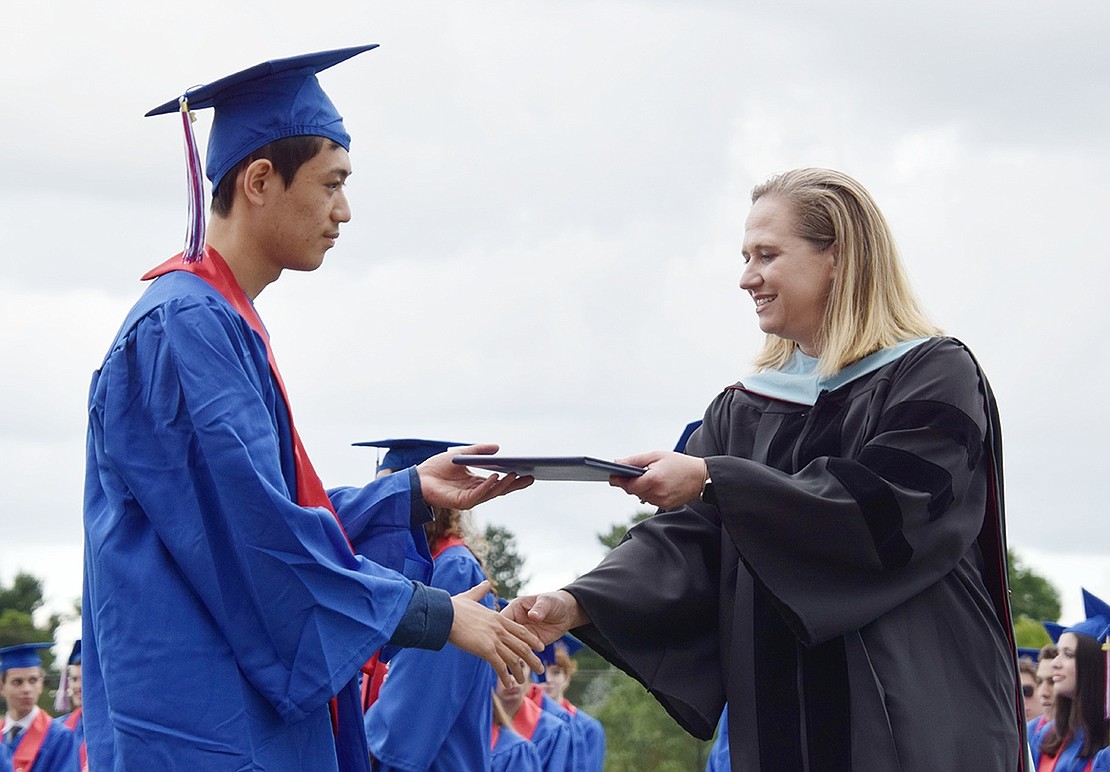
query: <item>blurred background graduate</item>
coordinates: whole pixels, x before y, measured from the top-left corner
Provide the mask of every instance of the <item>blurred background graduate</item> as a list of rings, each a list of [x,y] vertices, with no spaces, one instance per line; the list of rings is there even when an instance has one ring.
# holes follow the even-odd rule
[[[528,696],[543,709],[555,711],[551,706],[557,706],[569,722],[572,738],[572,756],[570,768],[579,772],[601,772],[604,765],[605,751],[605,733],[601,722],[573,704],[566,698],[565,693],[577,669],[577,663],[571,656],[582,648],[582,643],[570,635],[564,635],[560,640],[548,645],[539,655],[545,666],[544,673],[535,675],[536,684]],[[537,701],[538,694],[541,690],[547,700]]]
[[[450,644],[438,651],[408,649],[400,651],[389,660],[388,673],[375,701],[368,707],[364,720],[366,734],[375,769],[414,772],[425,770],[463,772],[486,770],[490,767],[490,721],[495,674],[487,662]],[[454,595],[474,587],[488,577],[469,543],[475,539],[467,511],[438,507],[433,509],[434,519],[423,526],[433,563],[430,585]],[[379,474],[392,472],[416,465],[460,443],[410,439],[397,439],[358,443],[389,449],[379,466]],[[493,592],[484,596],[481,603],[491,609],[496,608]],[[415,565],[418,557],[410,556]]]
[[[56,722],[37,705],[44,686],[42,662],[38,650],[52,647],[52,642],[13,645],[0,650],[0,693],[8,707],[2,729],[3,742],[11,753],[14,769],[38,772],[73,772],[78,769],[77,743],[73,731]]]
[[[60,713],[55,720],[74,732],[78,745],[79,762],[82,769],[86,766],[87,752],[85,743],[82,701],[81,639],[77,639],[74,643],[62,675],[61,681],[55,701],[55,712]]]
[[[1058,625],[1045,625],[1059,650],[1052,664],[1055,699],[1054,717],[1030,739],[1030,743],[1037,769],[1058,772],[1086,772],[1092,768],[1095,756],[1110,744],[1110,727],[1107,659],[1109,655],[1102,647],[1110,642],[1110,605],[1083,589],[1086,619],[1061,630]]]

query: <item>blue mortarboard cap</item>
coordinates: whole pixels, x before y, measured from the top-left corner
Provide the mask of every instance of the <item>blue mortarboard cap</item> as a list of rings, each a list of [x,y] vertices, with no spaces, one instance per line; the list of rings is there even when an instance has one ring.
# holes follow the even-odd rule
[[[546,665],[554,664],[556,659],[556,652],[560,647],[569,655],[573,655],[585,645],[575,637],[565,633],[561,638],[552,643],[547,645],[542,651],[537,654],[538,658]]]
[[[74,644],[67,662],[68,665],[72,665],[81,664],[81,639],[77,639]]]
[[[1031,648],[1019,647],[1017,650],[1019,657],[1025,658],[1030,660],[1034,663],[1037,663],[1039,659],[1040,649],[1038,648]]]
[[[184,263],[200,261],[203,256],[206,232],[203,185],[200,176],[200,158],[192,128],[192,110],[213,107],[215,115],[209,137],[206,171],[214,189],[233,166],[254,151],[275,140],[295,136],[320,136],[333,140],[349,151],[350,138],[335,107],[319,85],[315,74],[378,45],[369,44],[267,61],[210,83],[188,89],[184,94],[147,112],[147,116],[181,113],[185,137],[187,174],[189,189],[189,213],[183,257]]]
[[[1110,633],[1110,605],[1085,589],[1082,589],[1086,619],[1065,628],[1061,631],[1085,635],[1102,643]]]
[[[343,125],[341,116],[318,82],[315,74],[375,47],[377,43],[358,46],[271,60],[203,85],[188,89],[183,95],[150,110],[147,116],[179,112],[182,108],[180,99],[185,99],[189,110],[215,108],[215,115],[210,133],[205,169],[214,188],[234,165],[252,152],[277,139],[306,135],[327,137],[349,150],[350,138]]]
[[[702,424],[702,420],[698,420],[687,424],[675,447],[675,452],[684,453],[688,441],[696,429]]]
[[[378,470],[385,469],[399,470],[419,464],[435,455],[447,451],[450,447],[465,446],[473,443],[406,438],[358,442],[353,444],[357,446],[365,446],[388,449],[378,465]]]
[[[6,672],[13,668],[39,667],[43,664],[39,653],[40,649],[53,647],[53,641],[43,643],[28,643],[10,646],[0,649],[0,672]]]
[[[1042,624],[1049,636],[1051,640],[1054,644],[1059,642],[1060,635],[1065,631],[1065,626],[1056,622],[1048,621],[1043,621]]]

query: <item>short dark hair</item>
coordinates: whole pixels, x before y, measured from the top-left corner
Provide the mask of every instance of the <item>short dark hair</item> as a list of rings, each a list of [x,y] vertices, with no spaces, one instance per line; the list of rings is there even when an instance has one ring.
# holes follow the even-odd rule
[[[212,196],[211,210],[214,215],[226,217],[230,214],[234,198],[236,180],[239,173],[256,160],[265,159],[271,162],[287,188],[292,182],[299,168],[318,154],[329,140],[323,137],[308,135],[299,135],[276,140],[254,151],[242,159],[222,177]]]

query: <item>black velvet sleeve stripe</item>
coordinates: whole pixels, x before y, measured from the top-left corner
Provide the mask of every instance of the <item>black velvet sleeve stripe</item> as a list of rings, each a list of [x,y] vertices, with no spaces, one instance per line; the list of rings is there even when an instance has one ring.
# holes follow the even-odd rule
[[[879,476],[899,486],[930,494],[930,500],[927,506],[930,523],[945,513],[953,501],[952,478],[947,470],[919,456],[903,450],[881,446],[866,446],[859,455],[858,461]]]
[[[925,400],[904,402],[893,406],[885,412],[878,428],[879,432],[893,431],[911,429],[930,428],[949,437],[966,450],[968,469],[972,471],[978,463],[982,450],[982,432],[974,420],[961,410],[947,403]]]
[[[875,549],[884,568],[890,570],[906,566],[914,552],[902,533],[903,521],[901,509],[893,492],[884,480],[859,463],[838,458],[829,458],[827,466],[858,504],[872,537]]]

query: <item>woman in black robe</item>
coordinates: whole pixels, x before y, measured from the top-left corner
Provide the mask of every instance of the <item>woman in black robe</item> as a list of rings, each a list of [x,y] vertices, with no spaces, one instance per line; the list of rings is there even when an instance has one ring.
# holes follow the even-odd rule
[[[560,591],[516,599],[504,612],[552,641],[568,629],[645,685],[684,728],[708,739],[727,698],[732,767],[737,770],[1001,770],[1022,770],[1022,707],[1007,595],[1000,436],[994,399],[986,379],[967,347],[933,328],[910,290],[888,226],[866,189],[844,173],[804,168],[774,177],[754,190],[745,232],[740,287],[752,297],[761,329],[768,334],[755,374],[726,389],[711,403],[684,453],[650,452],[621,460],[648,468],[639,478],[613,478],[612,483],[663,510],[634,528],[596,568]],[[926,710],[947,703],[951,712]]]

